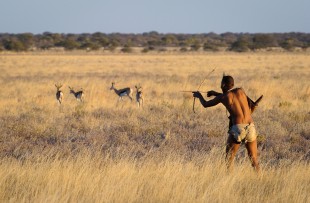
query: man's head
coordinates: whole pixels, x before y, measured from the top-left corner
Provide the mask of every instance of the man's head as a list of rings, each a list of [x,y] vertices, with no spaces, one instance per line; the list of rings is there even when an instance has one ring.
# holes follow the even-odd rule
[[[223,92],[224,93],[233,88],[234,86],[234,80],[232,76],[226,76],[224,75],[222,79],[221,86],[221,88]]]

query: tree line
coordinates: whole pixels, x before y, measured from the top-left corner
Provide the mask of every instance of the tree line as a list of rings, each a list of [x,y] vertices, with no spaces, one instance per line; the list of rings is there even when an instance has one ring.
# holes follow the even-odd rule
[[[192,34],[175,34],[171,33],[163,34],[154,31],[138,34],[133,34],[115,33],[107,34],[99,32],[94,33],[68,34],[45,32],[41,34],[23,33],[18,34],[0,33],[0,51],[17,51],[48,50],[60,48],[66,50],[107,50],[114,51],[117,47],[121,47],[121,52],[131,52],[133,47],[142,47],[142,52],[155,51],[165,51],[169,47],[174,47],[181,51],[196,51],[200,50],[216,52],[222,50],[241,52],[253,51],[261,49],[276,48],[281,48],[288,51],[292,51],[296,49],[306,50],[310,45],[310,34],[293,32],[289,33],[230,33],[230,32],[219,34],[214,33]]]

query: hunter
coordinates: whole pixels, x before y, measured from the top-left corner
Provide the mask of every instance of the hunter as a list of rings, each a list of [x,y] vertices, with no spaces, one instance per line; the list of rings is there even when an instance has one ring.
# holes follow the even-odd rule
[[[226,148],[226,156],[228,170],[232,168],[234,158],[239,148],[241,143],[244,142],[250,159],[253,167],[258,173],[260,169],[258,161],[257,148],[257,135],[253,119],[252,120],[251,114],[254,110],[257,105],[257,103],[261,100],[262,96],[255,102],[249,99],[242,88],[234,88],[234,80],[232,76],[226,76],[224,75],[221,82],[221,88],[223,93],[219,93],[212,90],[207,92],[207,97],[216,96],[213,99],[206,101],[203,97],[200,92],[197,91],[193,92],[193,96],[199,99],[203,107],[205,108],[214,106],[220,103],[222,103],[230,114],[229,119],[229,127],[227,143]]]

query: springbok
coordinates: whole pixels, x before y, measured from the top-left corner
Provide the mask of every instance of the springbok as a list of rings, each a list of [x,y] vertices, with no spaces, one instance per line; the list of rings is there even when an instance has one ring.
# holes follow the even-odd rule
[[[62,84],[55,84],[56,89],[57,87],[56,98],[59,104],[61,104],[63,99],[63,93],[60,89],[62,86]]]
[[[135,86],[136,90],[136,100],[138,104],[138,107],[143,106],[143,102],[144,100],[142,88],[140,85],[138,87],[137,85]]]
[[[68,86],[70,90],[70,94],[71,92],[75,97],[77,101],[83,102],[84,100],[85,95],[83,91],[83,89],[79,91],[75,92],[77,91],[74,91],[72,87]]]
[[[132,102],[132,92],[133,92],[131,88],[127,87],[127,88],[120,89],[116,89],[115,86],[115,82],[112,82],[112,86],[111,86],[110,90],[114,90],[117,95],[119,96],[119,100],[123,100],[122,97],[124,96],[128,96],[131,100]]]

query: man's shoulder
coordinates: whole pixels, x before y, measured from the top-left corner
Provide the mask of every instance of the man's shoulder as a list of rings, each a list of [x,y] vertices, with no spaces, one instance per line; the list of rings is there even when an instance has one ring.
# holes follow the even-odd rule
[[[222,102],[228,101],[230,97],[231,99],[233,94],[232,92],[227,92],[225,93],[224,93],[218,96],[218,99]]]
[[[228,92],[237,92],[244,91],[242,87],[237,87],[232,89]]]
[[[245,94],[245,92],[243,88],[239,87],[237,88],[235,88],[229,91],[232,95],[238,95]]]

